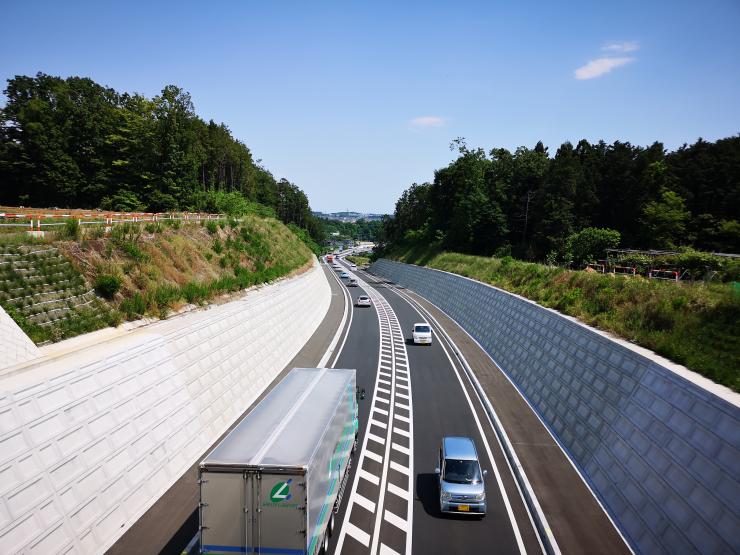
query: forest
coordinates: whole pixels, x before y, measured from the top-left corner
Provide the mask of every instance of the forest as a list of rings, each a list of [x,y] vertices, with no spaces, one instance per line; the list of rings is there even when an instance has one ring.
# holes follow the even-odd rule
[[[35,77],[17,76],[7,81],[6,104],[0,111],[0,204],[19,206],[78,208],[100,208],[106,210],[163,212],[177,210],[223,212],[233,215],[249,211],[266,212],[307,231],[319,243],[322,239],[322,225],[312,215],[306,195],[299,187],[285,179],[277,179],[253,157],[248,147],[233,136],[226,125],[204,120],[197,116],[190,95],[176,86],[168,85],[154,98],[120,92],[100,85],[88,78],[70,77],[65,79],[38,73]]]
[[[613,143],[580,141],[575,146],[566,141],[553,154],[539,141],[534,148],[521,147],[512,152],[504,148],[469,148],[463,139],[453,140],[451,147],[458,157],[446,167],[437,170],[431,183],[414,184],[398,198],[393,216],[384,220],[380,241],[388,248],[402,244],[420,243],[438,245],[441,249],[485,256],[511,256],[525,260],[571,265],[573,261],[572,245],[587,238],[605,246],[638,249],[677,250],[690,248],[709,252],[740,253],[740,139],[740,135],[711,142],[700,139],[669,153],[659,141],[645,147],[618,141]]]

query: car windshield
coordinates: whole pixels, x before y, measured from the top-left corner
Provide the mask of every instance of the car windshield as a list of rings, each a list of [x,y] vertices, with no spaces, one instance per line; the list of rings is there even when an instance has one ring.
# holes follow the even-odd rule
[[[466,460],[446,459],[445,463],[444,480],[448,482],[468,484],[475,484],[481,482],[481,477],[480,468],[478,462],[474,460]]]
[[[365,296],[361,296],[360,298],[359,296],[359,300],[365,301],[369,300],[369,298]]]
[[[418,333],[427,333],[431,331],[430,327],[426,325],[419,325],[415,327],[415,331]]]

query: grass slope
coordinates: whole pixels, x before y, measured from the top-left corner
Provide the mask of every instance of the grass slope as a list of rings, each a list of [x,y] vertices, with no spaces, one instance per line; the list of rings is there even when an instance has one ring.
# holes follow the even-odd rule
[[[650,280],[640,277],[626,277],[584,272],[513,260],[509,257],[499,259],[445,252],[418,245],[409,245],[384,254],[389,258],[451,272],[485,282],[520,295],[652,350],[736,391],[740,391],[740,297],[731,284],[676,283]]]
[[[55,341],[142,316],[165,317],[170,311],[179,309],[187,303],[202,304],[220,295],[270,281],[305,268],[314,256],[306,244],[278,220],[248,214],[240,220],[179,223],[122,224],[113,227],[109,234],[104,234],[101,227],[78,229],[73,225],[48,236],[43,241],[28,239],[22,234],[0,233],[0,250],[53,248],[71,264],[73,282],[81,289],[95,290],[94,316],[88,313],[92,307],[71,314],[69,319],[49,323],[37,324],[15,306],[0,299],[0,303],[36,343]],[[35,294],[34,284],[29,281],[24,286],[28,295]],[[59,289],[51,279],[48,289]],[[63,277],[70,279],[69,270]]]

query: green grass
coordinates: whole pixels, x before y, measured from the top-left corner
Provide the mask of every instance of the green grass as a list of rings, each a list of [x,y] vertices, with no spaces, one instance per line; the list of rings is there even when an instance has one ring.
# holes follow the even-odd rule
[[[740,391],[740,297],[731,284],[677,283],[650,280],[640,277],[616,276],[567,270],[557,267],[519,261],[511,258],[489,258],[440,251],[420,245],[407,245],[384,255],[389,258],[447,271],[488,283],[520,295],[652,350],[736,391]]]

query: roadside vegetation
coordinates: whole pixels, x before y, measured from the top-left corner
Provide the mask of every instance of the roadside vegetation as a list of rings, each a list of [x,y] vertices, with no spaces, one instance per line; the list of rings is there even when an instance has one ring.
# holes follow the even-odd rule
[[[640,276],[623,276],[565,269],[556,266],[519,261],[507,256],[502,258],[468,255],[443,251],[439,246],[431,247],[417,243],[406,243],[384,252],[383,257],[451,272],[478,280],[515,293],[654,351],[736,391],[740,391],[740,290],[735,283],[673,282],[650,280]]]
[[[187,304],[204,304],[222,295],[274,280],[305,268],[314,256],[305,242],[278,220],[248,213],[240,218],[183,223],[177,220],[152,223],[126,223],[114,226],[107,235],[102,226],[78,228],[73,221],[40,239],[31,239],[24,233],[0,232],[0,266],[0,304],[36,344],[55,341],[145,316],[164,317]]]
[[[357,265],[358,267],[361,266],[369,265],[371,261],[370,257],[365,256],[352,255],[344,257],[349,261]]]

